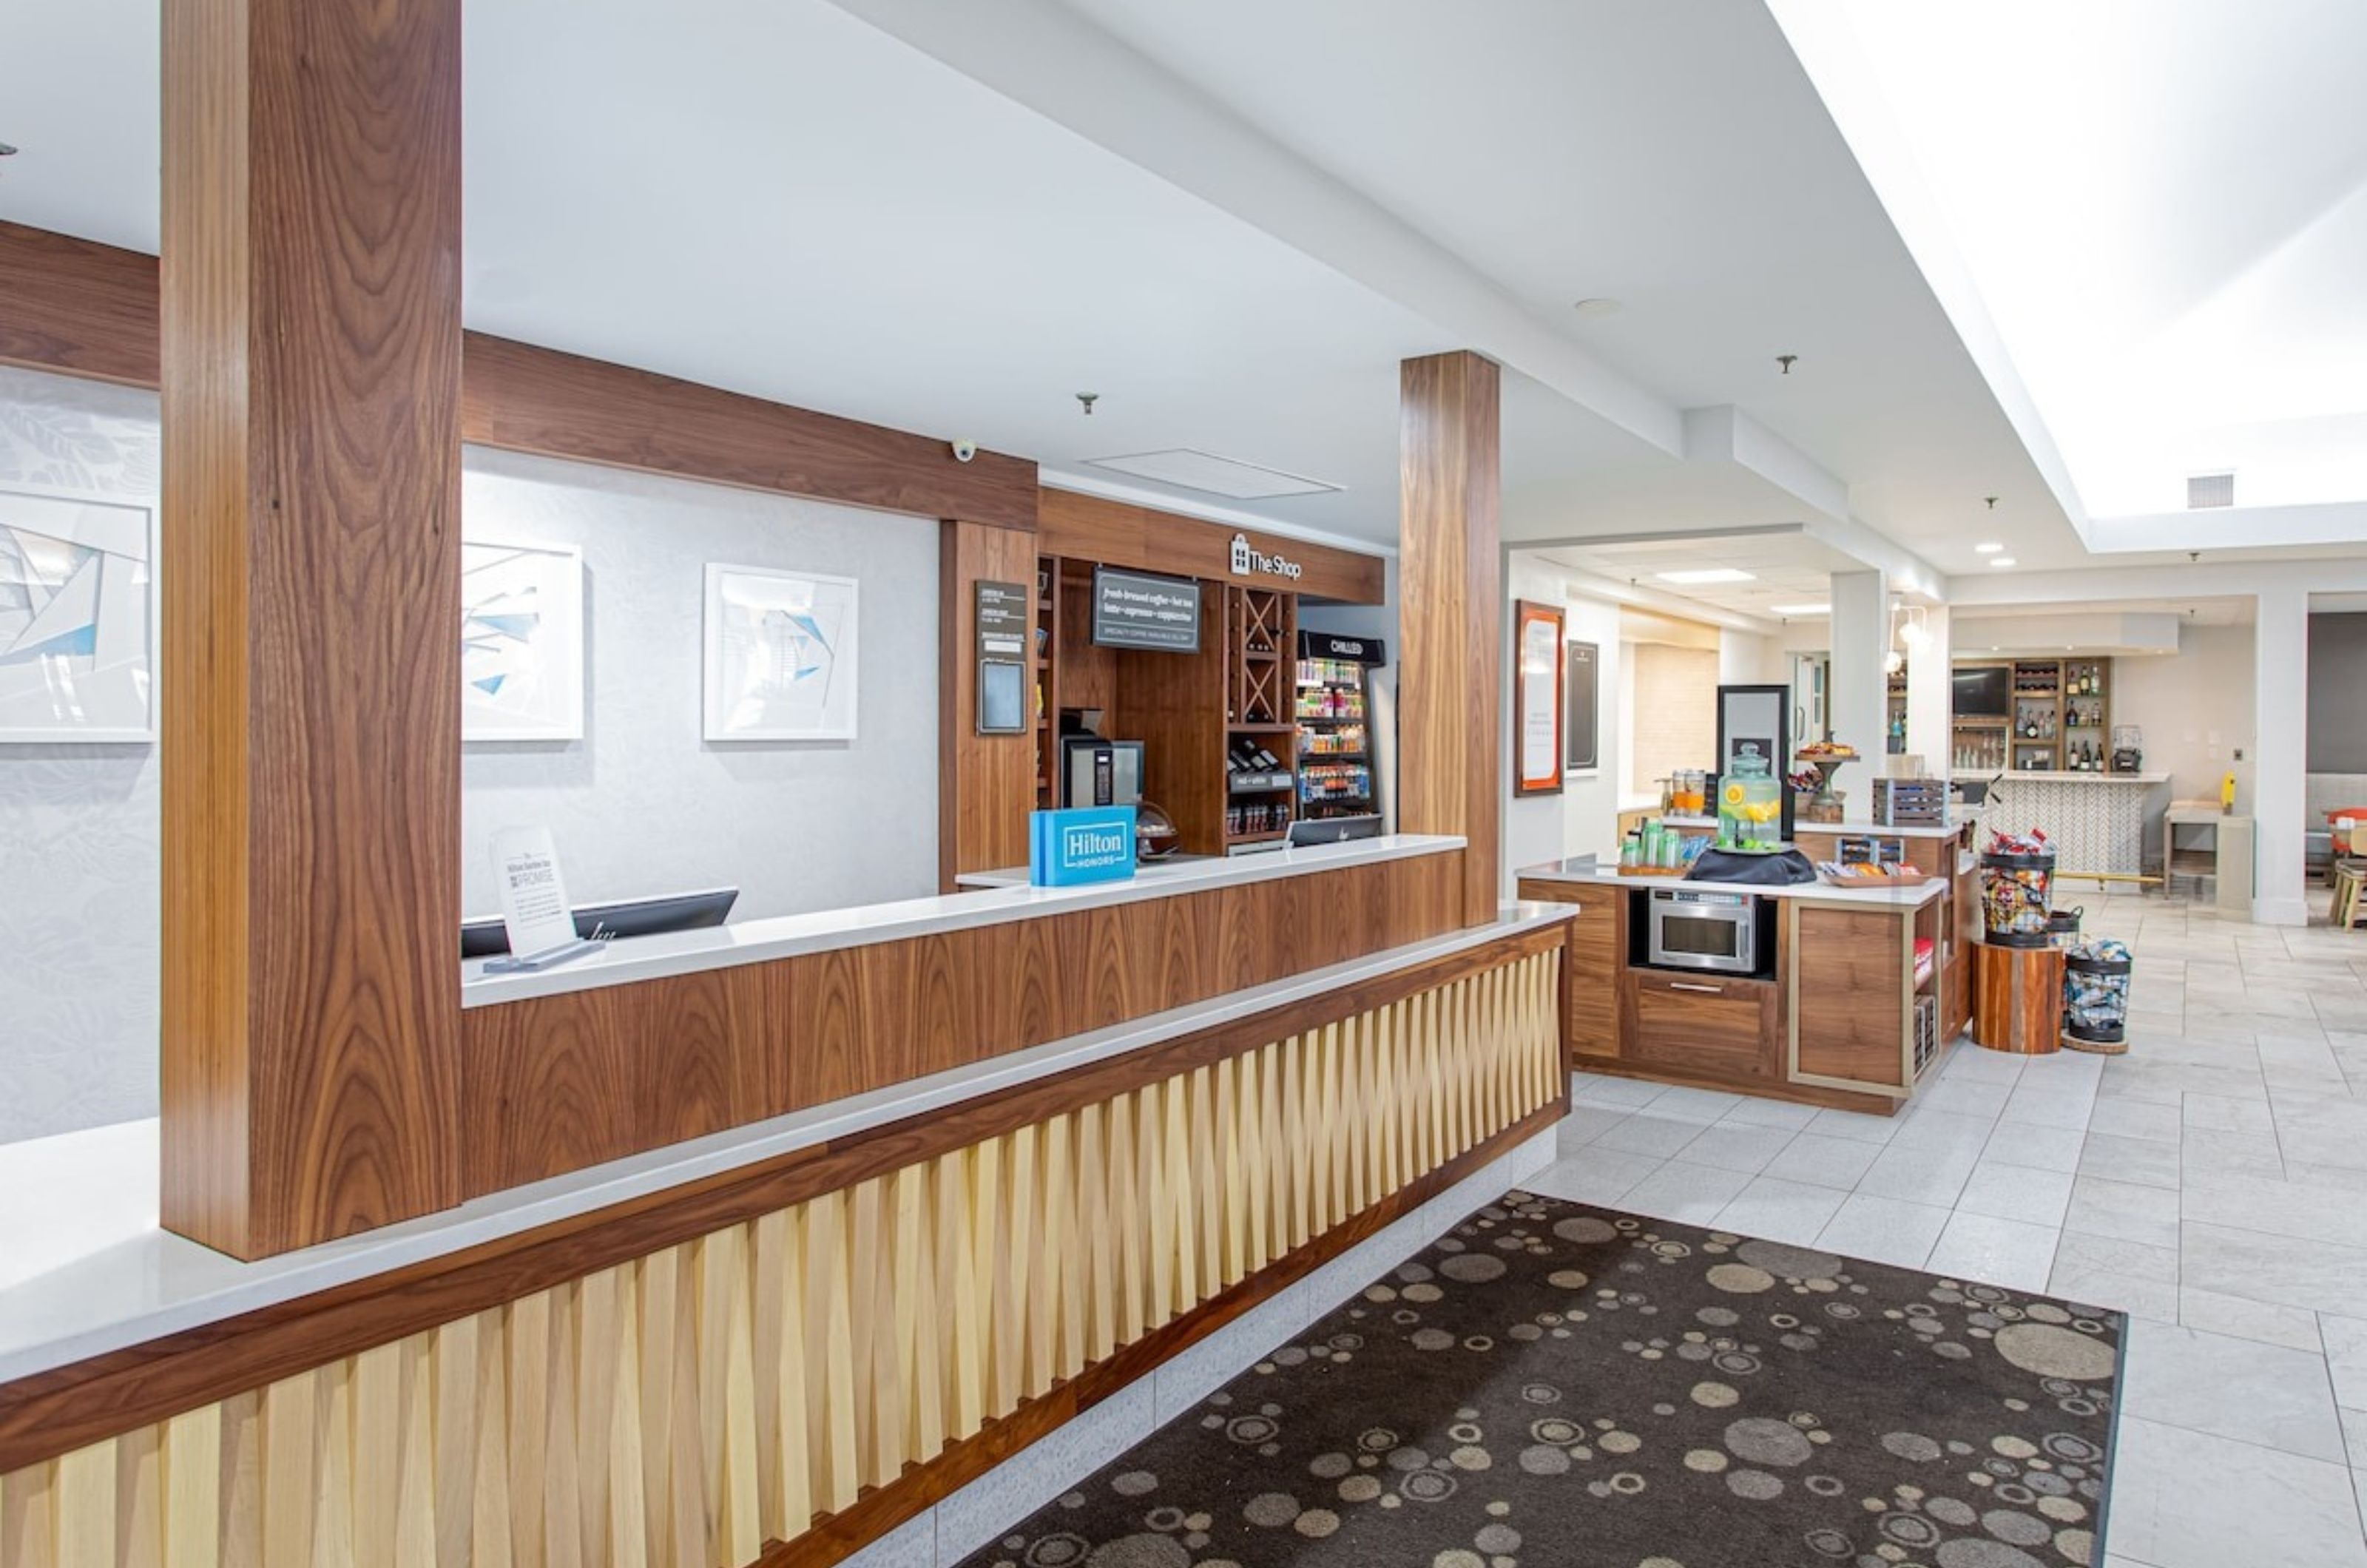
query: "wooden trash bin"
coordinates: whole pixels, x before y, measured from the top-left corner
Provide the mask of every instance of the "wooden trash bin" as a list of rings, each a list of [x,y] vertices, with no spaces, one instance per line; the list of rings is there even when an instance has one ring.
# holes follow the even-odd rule
[[[2008,947],[1976,942],[1973,950],[1973,1037],[1976,1044],[1991,1050],[2022,1055],[2051,1055],[2059,1049],[2066,952],[2056,947]]]

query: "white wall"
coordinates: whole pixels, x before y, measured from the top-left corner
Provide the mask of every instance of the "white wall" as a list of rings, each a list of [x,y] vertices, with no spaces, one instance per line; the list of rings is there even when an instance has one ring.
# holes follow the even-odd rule
[[[1519,600],[1557,604],[1564,595],[1564,573],[1518,551],[1508,556],[1503,575],[1504,595],[1500,660],[1501,681],[1498,744],[1500,758],[1501,878],[1504,896],[1510,897],[1519,869],[1564,855],[1564,797],[1553,795],[1515,796],[1512,786],[1517,775],[1513,759],[1517,734],[1513,707],[1517,617],[1512,605]]]
[[[572,898],[588,902],[727,884],[742,888],[735,919],[929,895],[936,886],[938,525],[930,521],[583,466],[471,449],[464,482],[464,529],[471,538],[579,545],[585,552],[590,683],[583,743],[471,744],[463,755],[463,906],[472,913],[497,913],[487,838],[499,827],[535,822],[553,828]],[[707,562],[814,570],[860,581],[858,735],[853,742],[702,743],[699,711],[703,570]]]
[[[145,745],[0,745],[0,1143],[155,1114],[160,904],[159,772],[154,746]],[[0,485],[37,486],[155,504],[159,491],[160,445],[154,393],[0,368]]]
[[[469,536],[575,543],[586,555],[586,642],[592,676],[583,742],[470,746],[463,759],[463,889],[471,912],[494,908],[483,844],[489,829],[507,822],[547,821],[556,829],[573,897],[588,900],[722,883],[742,886],[743,917],[927,894],[935,882],[937,526],[932,522],[472,450],[466,455],[464,527]],[[155,1113],[161,847],[154,746],[0,746],[0,1144]],[[847,744],[707,747],[698,739],[697,697],[704,561],[812,568],[862,580],[860,739]],[[0,482],[155,502],[161,451],[154,394],[0,368]],[[159,702],[170,702],[170,671],[161,671]]]
[[[1599,649],[1600,724],[1598,768],[1583,773],[1566,773],[1562,805],[1563,854],[1593,852],[1615,860],[1618,848],[1617,820],[1626,764],[1626,737],[1632,723],[1632,711],[1621,695],[1632,687],[1621,637],[1621,611],[1614,603],[1572,595],[1566,598],[1566,635],[1570,640],[1595,643]]]
[[[1682,770],[1716,771],[1721,652],[1655,642],[1633,642],[1623,649],[1633,676],[1625,682],[1632,693],[1632,748],[1623,770],[1630,793],[1659,795],[1662,780]]]
[[[2254,733],[2254,635],[2251,626],[2181,626],[2176,656],[2118,657],[2112,663],[2111,723],[2141,726],[2146,769],[2171,773],[2170,797],[2217,800],[2222,775],[2235,767],[2234,751],[2252,749]],[[2158,841],[2158,813],[2153,813],[2146,829],[2148,853]]]
[[[1728,628],[1719,628],[1719,684],[1783,684],[1788,681],[1788,663],[1778,637]]]

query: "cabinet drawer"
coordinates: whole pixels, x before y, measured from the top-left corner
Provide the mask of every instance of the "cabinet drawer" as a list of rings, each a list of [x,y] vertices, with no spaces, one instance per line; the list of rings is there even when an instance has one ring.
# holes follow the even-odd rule
[[[1775,1077],[1778,1063],[1772,1003],[1773,987],[1768,982],[1629,971],[1626,988],[1626,1056],[1634,1061],[1721,1074]]]

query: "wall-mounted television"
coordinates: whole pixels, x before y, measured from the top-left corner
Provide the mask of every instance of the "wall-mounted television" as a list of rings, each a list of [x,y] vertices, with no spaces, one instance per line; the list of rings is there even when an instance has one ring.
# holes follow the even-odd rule
[[[1953,711],[1955,717],[2011,717],[2012,709],[2012,672],[2010,665],[1959,667],[1953,671]]]

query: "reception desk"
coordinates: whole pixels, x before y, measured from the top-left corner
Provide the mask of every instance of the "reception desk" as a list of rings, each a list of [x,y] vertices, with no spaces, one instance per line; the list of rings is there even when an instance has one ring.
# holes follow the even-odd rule
[[[0,1212],[0,1525],[10,1562],[450,1561],[730,1564],[828,1562],[907,1522],[1044,1434],[1105,1404],[1227,1323],[1308,1303],[1293,1286],[1384,1231],[1409,1247],[1517,1179],[1515,1150],[1543,1160],[1567,1101],[1561,996],[1569,908],[1521,906],[1478,928],[1437,930],[1423,889],[1456,869],[1456,839],[1388,839],[1173,868],[1115,887],[988,892],[617,944],[587,967],[472,982],[470,1020],[519,1020],[475,1037],[485,1071],[470,1154],[486,1189],[450,1211],[253,1262],[238,1262],[157,1228],[153,1122],[7,1150],[6,1179],[43,1201]],[[703,1103],[718,1117],[769,1102],[774,1113],[674,1138],[664,1116]]]

